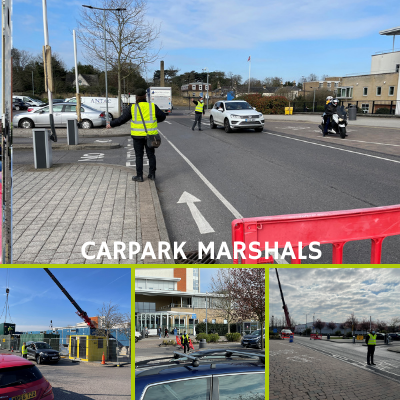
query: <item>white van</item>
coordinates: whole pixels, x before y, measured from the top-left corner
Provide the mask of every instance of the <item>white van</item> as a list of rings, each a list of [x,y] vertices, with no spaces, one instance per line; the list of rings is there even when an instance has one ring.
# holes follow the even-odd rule
[[[43,106],[46,104],[40,100],[36,99],[33,99],[28,96],[13,96],[13,99],[19,99],[23,101],[25,103],[32,106]]]
[[[81,97],[81,103],[91,107],[96,110],[106,111],[106,97]],[[108,98],[108,109],[109,115],[111,120],[118,117],[118,98]],[[65,99],[65,103],[66,102],[76,103],[76,97],[71,98]],[[122,113],[122,106],[121,111]]]

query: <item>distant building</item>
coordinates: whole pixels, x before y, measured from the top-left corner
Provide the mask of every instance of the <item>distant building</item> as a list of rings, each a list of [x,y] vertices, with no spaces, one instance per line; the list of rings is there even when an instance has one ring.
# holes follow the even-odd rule
[[[94,74],[78,74],[78,80],[79,86],[86,87],[95,88],[99,86],[99,76]],[[75,87],[76,83],[75,74],[73,73],[67,73],[66,76],[66,82],[67,84]]]
[[[340,331],[342,335],[343,334],[350,331],[351,333],[351,329],[345,328],[347,329],[340,328],[341,323],[336,323],[336,327],[333,330],[328,327],[328,322],[325,322],[326,325],[321,331],[322,334],[335,334],[335,332]],[[296,325],[294,331],[295,333],[299,333],[303,332],[307,328],[311,328],[313,333],[320,333],[320,329],[313,328],[313,323],[312,321],[307,324],[307,327],[306,324],[300,324]],[[354,330],[354,334],[361,334],[365,333],[365,331]]]
[[[194,82],[192,83],[186,84],[181,86],[181,90],[182,94],[183,97],[187,97],[198,98],[202,93],[205,98],[206,97],[207,89],[208,86],[209,96],[210,94],[212,85],[202,82]]]

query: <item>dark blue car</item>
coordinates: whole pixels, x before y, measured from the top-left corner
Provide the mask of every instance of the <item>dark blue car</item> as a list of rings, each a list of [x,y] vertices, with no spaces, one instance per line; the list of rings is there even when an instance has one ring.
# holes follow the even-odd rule
[[[163,399],[186,400],[265,400],[265,356],[264,352],[250,351],[222,350],[204,350],[187,355],[175,352],[175,358],[167,359],[149,360],[144,362],[140,362],[135,365],[135,400],[156,400]]]

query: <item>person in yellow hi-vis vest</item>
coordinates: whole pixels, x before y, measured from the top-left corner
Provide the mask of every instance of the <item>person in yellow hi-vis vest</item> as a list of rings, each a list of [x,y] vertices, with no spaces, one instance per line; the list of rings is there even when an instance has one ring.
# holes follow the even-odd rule
[[[367,334],[365,341],[366,341],[367,347],[368,348],[367,353],[367,365],[376,365],[374,362],[374,355],[376,344],[376,340],[377,336],[374,330],[372,330],[372,332]]]
[[[183,335],[181,335],[181,343],[184,348],[184,352],[186,355],[186,348],[188,352],[190,352],[189,347],[189,337],[185,330]]]
[[[205,113],[203,98],[202,96],[201,98],[200,96],[199,101],[193,100],[193,103],[196,105],[195,110],[195,121],[192,127],[193,132],[196,125],[197,123],[198,125],[199,131],[201,131],[201,123],[202,115],[206,114]]]
[[[158,134],[157,123],[165,120],[166,116],[164,112],[159,109],[157,105],[146,101],[146,89],[139,89],[135,91],[136,99],[136,103],[129,106],[119,118],[113,120],[105,127],[109,129],[113,127],[119,126],[131,120],[131,134],[133,141],[133,147],[135,152],[136,164],[136,176],[132,176],[132,180],[138,182],[143,182],[143,157],[145,148],[149,163],[149,170],[148,179],[155,180],[156,165],[155,148],[147,146],[147,135]],[[143,114],[143,120],[141,116]]]
[[[28,350],[27,349],[26,342],[23,342],[22,348],[21,350],[23,358],[27,359]]]

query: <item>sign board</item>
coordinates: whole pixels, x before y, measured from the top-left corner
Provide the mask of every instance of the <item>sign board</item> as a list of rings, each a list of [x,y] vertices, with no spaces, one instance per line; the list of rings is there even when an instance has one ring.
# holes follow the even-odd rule
[[[364,338],[364,336],[362,335],[357,335],[356,339],[359,340],[363,340]]]
[[[169,87],[168,89],[170,90],[152,90],[151,93],[152,96],[161,96],[170,97],[171,91]]]
[[[273,331],[273,333],[277,333],[277,328],[274,328]]]
[[[192,314],[192,319],[196,319],[197,318],[196,314]]]

